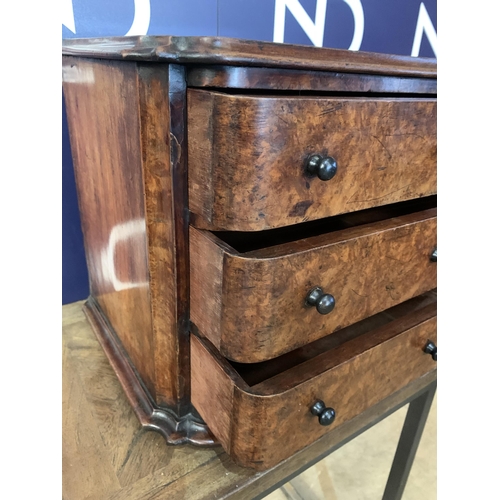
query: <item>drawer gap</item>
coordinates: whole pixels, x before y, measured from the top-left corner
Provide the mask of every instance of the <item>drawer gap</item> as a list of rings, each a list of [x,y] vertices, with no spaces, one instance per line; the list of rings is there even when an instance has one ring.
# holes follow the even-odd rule
[[[366,224],[378,222],[383,220],[402,216],[437,207],[437,195],[426,197],[360,211],[302,223],[290,226],[257,232],[249,231],[213,231],[214,235],[231,248],[242,254],[292,242],[298,240],[318,236],[329,233]]]
[[[216,92],[220,94],[248,96],[249,97],[256,96],[269,98],[278,97],[294,97],[309,98],[328,97],[356,99],[357,98],[377,98],[382,99],[387,98],[392,100],[403,99],[407,100],[412,99],[418,100],[425,99],[436,99],[437,94],[433,93],[407,93],[397,92],[393,93],[387,92],[361,92],[313,90],[291,90],[269,89],[248,89],[243,88],[223,89],[216,87],[203,87],[204,91]]]
[[[245,383],[249,386],[251,391],[261,392],[258,386],[265,389],[271,384],[269,380],[278,377],[278,381],[282,380],[283,374],[291,370],[295,370],[299,365],[303,365],[304,371],[309,378],[311,371],[319,356],[325,357],[326,362],[334,362],[341,346],[363,336],[367,338],[375,331],[381,327],[412,313],[428,307],[435,307],[437,302],[437,288],[382,312],[306,345],[271,360],[258,363],[246,364],[227,360]]]

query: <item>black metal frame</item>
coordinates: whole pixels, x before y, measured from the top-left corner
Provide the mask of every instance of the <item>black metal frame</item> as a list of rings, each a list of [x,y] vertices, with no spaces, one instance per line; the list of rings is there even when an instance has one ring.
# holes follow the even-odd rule
[[[433,382],[424,393],[413,399],[410,403],[401,434],[382,500],[401,500],[420,441],[435,394],[437,383]]]

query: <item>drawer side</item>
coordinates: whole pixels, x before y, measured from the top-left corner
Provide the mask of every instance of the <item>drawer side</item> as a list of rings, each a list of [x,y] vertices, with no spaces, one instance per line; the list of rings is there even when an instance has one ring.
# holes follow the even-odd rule
[[[224,250],[214,242],[209,233],[190,228],[190,309],[191,321],[201,330],[201,334],[207,337],[220,350],[220,340],[221,324],[223,323],[222,314],[223,283],[224,271]]]
[[[210,428],[213,433],[219,440],[226,451],[230,454],[231,446],[230,439],[233,408],[233,388],[234,384],[230,377],[212,355],[195,335],[191,335],[191,399],[194,406]]]

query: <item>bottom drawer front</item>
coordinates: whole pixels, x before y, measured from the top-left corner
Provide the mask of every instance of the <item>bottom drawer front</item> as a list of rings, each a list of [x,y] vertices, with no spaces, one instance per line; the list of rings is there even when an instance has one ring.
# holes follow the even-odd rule
[[[220,357],[212,346],[196,337],[192,336],[192,399],[195,406],[232,458],[241,465],[261,469],[269,468],[290,456],[319,438],[435,368],[437,363],[423,349],[428,341],[436,342],[436,330],[435,303],[347,342],[252,387],[248,386],[224,359]],[[311,408],[319,400],[335,410],[335,419],[329,426],[320,425],[318,416],[311,414]]]

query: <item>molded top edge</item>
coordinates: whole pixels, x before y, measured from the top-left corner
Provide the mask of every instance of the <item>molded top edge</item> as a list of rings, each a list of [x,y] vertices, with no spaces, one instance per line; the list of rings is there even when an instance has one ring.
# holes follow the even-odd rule
[[[436,78],[437,72],[437,63],[435,58],[423,58],[338,49],[218,37],[144,36],[68,39],[63,40],[62,48],[63,55],[107,59],[121,59],[137,61],[150,61],[186,64],[221,64],[237,66],[277,67],[310,70],[319,70],[390,75]]]

